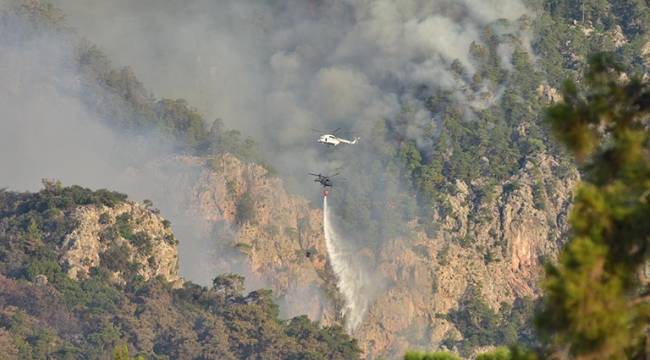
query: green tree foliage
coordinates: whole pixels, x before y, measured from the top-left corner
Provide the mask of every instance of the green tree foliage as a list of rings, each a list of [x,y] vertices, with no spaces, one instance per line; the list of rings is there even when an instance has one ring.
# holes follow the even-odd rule
[[[445,340],[445,345],[449,348],[457,348],[461,355],[468,356],[474,348],[483,346],[496,345],[509,345],[520,344],[531,345],[535,344],[535,338],[529,329],[534,313],[533,301],[528,298],[517,298],[512,305],[503,302],[498,312],[493,310],[482,300],[482,296],[478,288],[474,286],[468,287],[459,304],[459,308],[444,316],[456,326],[462,334],[463,340]]]
[[[459,360],[459,358],[451,353],[443,352],[423,353],[425,352],[407,352],[405,356],[404,355],[404,360]]]
[[[516,169],[523,157],[543,150],[564,159],[558,175],[563,178],[573,162],[567,151],[553,141],[549,141],[548,123],[542,121],[544,104],[534,92],[541,83],[560,88],[565,79],[572,79],[576,84],[588,83],[595,91],[580,91],[576,85],[567,86],[569,101],[554,110],[554,131],[578,158],[582,160],[585,173],[598,172],[613,174],[622,174],[616,169],[610,172],[609,165],[592,166],[593,161],[599,159],[614,164],[627,162],[603,157],[621,154],[613,151],[605,152],[615,141],[611,129],[600,127],[592,119],[613,115],[620,119],[624,108],[629,112],[638,112],[637,117],[647,116],[641,96],[646,90],[636,79],[617,89],[606,84],[616,84],[621,70],[610,68],[598,75],[593,70],[583,72],[590,54],[595,51],[612,50],[626,67],[626,74],[649,72],[640,48],[648,42],[650,5],[644,0],[584,1],[558,0],[527,0],[526,5],[536,13],[535,18],[525,20],[533,34],[532,47],[537,56],[535,68],[530,66],[525,51],[516,48],[512,58],[514,68],[508,75],[500,105],[477,114],[478,118],[498,122],[503,116],[506,125],[491,126],[491,131],[501,133],[495,147],[490,141],[486,149],[494,149],[496,154],[509,154],[501,150],[509,146],[511,153],[500,161],[493,161],[494,156],[481,145],[479,126],[470,127],[463,123],[456,124],[461,117],[453,115],[452,101],[445,101],[444,93],[434,94],[431,99],[431,112],[443,115],[439,138],[434,143],[433,155],[422,153],[421,167],[413,166],[415,156],[402,157],[407,164],[406,169],[416,169],[412,173],[421,196],[433,200],[428,203],[436,203],[436,194],[445,193],[445,184],[470,173],[462,163],[477,167],[481,160],[473,154],[487,157],[490,166],[498,164],[498,168],[492,174],[508,174],[507,169]],[[587,182],[579,192],[576,201],[591,201],[589,211],[603,207],[607,217],[622,216],[611,211],[622,211],[622,207],[611,207],[609,196],[603,189],[614,192],[613,184],[625,183],[611,180],[594,185],[594,175],[587,175]],[[477,65],[476,83],[500,78],[494,68],[490,47],[494,42],[494,35],[484,34],[484,44],[473,44],[470,53]],[[553,334],[555,329],[562,330],[559,338],[568,339],[567,334],[579,331],[568,326],[573,316],[584,318],[582,332],[587,333],[586,325],[591,316],[575,315],[566,309],[547,319],[553,326],[545,326],[547,335]],[[566,305],[580,293],[614,292],[631,297],[629,288],[626,280],[609,291],[589,286],[588,277],[574,279],[573,284],[583,286],[574,288],[567,286],[564,290],[575,295],[566,299]],[[626,254],[628,241],[619,241],[605,246],[586,246],[580,251],[593,253],[592,258],[600,252],[606,257],[613,253]],[[583,232],[597,220],[582,214],[573,216],[574,227],[580,224]],[[578,254],[577,248],[573,257],[565,255],[557,271],[571,273],[570,266],[580,267],[577,262],[571,262]],[[625,337],[637,329],[631,326],[634,322],[624,315],[618,325],[630,325],[626,330],[607,341],[616,342],[616,336]],[[531,136],[520,137],[514,130],[517,125],[532,125]],[[543,183],[535,186],[538,207],[543,208]],[[623,192],[618,205],[630,200],[639,188],[630,187],[629,193]],[[621,27],[628,42],[614,44],[613,36]],[[604,223],[608,232],[619,231],[619,220],[610,223],[611,218]],[[593,304],[608,310],[616,308],[616,300],[609,303],[598,301]],[[596,344],[605,340],[595,332],[588,336]],[[463,154],[463,143],[475,153]],[[481,175],[500,180],[486,171],[481,170]],[[504,186],[504,191],[512,191],[518,184]],[[630,265],[625,265],[621,271],[631,274]],[[423,171],[428,162],[434,171]],[[597,100],[600,107],[592,107],[592,100]],[[630,263],[633,268],[639,262],[632,258]],[[546,196],[553,197],[552,193],[546,188]],[[453,151],[453,158],[443,155]],[[573,121],[559,119],[572,116]],[[438,196],[438,207],[444,206]],[[608,269],[602,276],[611,276]],[[559,279],[562,273],[550,278]],[[628,231],[638,231],[637,226]],[[602,267],[609,268],[609,261]],[[621,138],[620,142],[632,142]]]
[[[558,149],[549,144],[540,116],[542,105],[537,89],[543,78],[543,72],[537,69],[525,48],[510,37],[501,35],[498,28],[504,24],[490,24],[483,29],[482,38],[484,44],[475,43],[470,47],[471,60],[476,70],[476,88],[470,99],[485,106],[477,105],[475,110],[468,105],[468,101],[458,101],[458,92],[424,86],[416,101],[424,105],[430,116],[430,123],[417,118],[416,107],[407,100],[403,101],[401,113],[394,118],[378,121],[364,138],[360,151],[345,155],[347,182],[337,186],[342,195],[333,205],[346,224],[346,233],[364,231],[364,238],[373,239],[372,247],[382,243],[376,240],[408,234],[405,224],[419,218],[422,228],[432,235],[436,230],[431,221],[432,214],[444,212],[445,198],[450,192],[450,185],[461,179],[468,185],[480,178],[487,183],[502,183],[519,169],[523,160],[544,150],[553,152]],[[512,48],[512,70],[505,71],[498,48],[503,46]],[[460,77],[468,77],[459,62],[454,62],[449,68]],[[498,97],[491,91],[480,92],[483,87],[500,92]]]
[[[48,181],[39,193],[19,193],[0,190],[0,341],[0,350],[5,358],[37,359],[54,358],[107,358],[130,359],[129,350],[139,355],[134,358],[213,359],[354,359],[359,358],[359,346],[339,326],[323,327],[303,317],[285,320],[279,318],[279,308],[274,302],[271,290],[259,290],[244,294],[244,277],[234,274],[216,276],[211,289],[187,282],[177,290],[160,278],[145,282],[137,273],[138,264],[130,263],[128,248],[113,243],[101,254],[99,266],[91,268],[90,274],[73,281],[66,275],[66,263],[60,262],[60,249],[66,235],[75,227],[74,210],[81,205],[114,206],[127,199],[125,195],[104,191],[93,191],[76,186],[64,187],[58,182]],[[146,246],[146,233],[133,233],[129,225],[133,220],[126,212],[118,221],[114,233],[132,235],[135,245]],[[118,283],[113,280],[112,272],[125,274],[125,283]],[[38,280],[47,277],[47,283]]]
[[[539,317],[539,326],[553,343],[560,347],[567,346],[572,355],[579,356],[605,358],[642,358],[647,337],[650,309],[648,285],[641,285],[639,277],[641,267],[648,259],[650,204],[650,136],[648,119],[650,114],[650,85],[636,77],[626,82],[621,80],[621,69],[609,55],[601,54],[593,58],[585,75],[586,90],[581,90],[572,82],[567,82],[564,89],[564,102],[551,108],[547,114],[556,135],[570,150],[581,164],[584,176],[576,195],[571,216],[572,233],[568,244],[556,265],[548,265],[545,288],[544,308]]]
[[[509,360],[511,359],[511,355],[509,349],[505,348],[499,348],[495,350],[490,352],[488,352],[479,354],[476,358],[476,360]]]
[[[476,355],[476,360],[537,360],[537,355],[533,352],[528,351],[515,346],[509,349],[507,348],[498,348],[492,351],[487,352]]]
[[[164,99],[157,102],[154,108],[156,114],[161,121],[164,127],[170,129],[173,136],[190,146],[196,146],[202,141],[206,140],[208,134],[202,117],[195,109],[191,109],[186,101],[182,99],[172,100]]]
[[[59,182],[51,181],[44,181],[44,189],[35,194],[23,193],[18,193],[0,190],[0,264],[1,273],[18,274],[32,280],[39,274],[44,274],[51,280],[58,278],[62,268],[56,256],[57,247],[61,245],[65,236],[74,224],[71,213],[76,207],[89,205],[113,207],[127,200],[126,195],[105,190],[94,191],[78,186],[63,187]]]
[[[113,360],[130,360],[129,351],[128,352],[128,347],[127,345],[123,345],[115,348],[113,352]]]
[[[647,42],[647,35],[650,28],[650,7],[645,0],[615,0],[611,1],[595,0],[576,1],[566,0],[529,0],[529,6],[537,9],[540,13],[533,22],[533,31],[537,35],[533,42],[533,48],[539,56],[539,63],[544,69],[545,77],[551,85],[558,87],[567,78],[580,78],[582,70],[589,55],[595,52],[614,51],[622,57],[622,61],[632,69],[641,73],[648,70],[642,59],[640,47]],[[628,41],[615,47],[612,37],[613,31],[618,31],[617,27],[621,28]],[[582,30],[593,28],[594,32],[588,36]]]
[[[256,143],[250,138],[242,139],[242,134],[236,130],[227,130],[224,125],[222,119],[216,119],[211,125],[209,133],[209,141],[205,145],[208,153],[217,154],[227,152],[235,154],[244,159],[255,159],[259,161],[261,160],[256,153]]]
[[[352,359],[358,357],[358,350],[356,340],[348,341],[340,341],[348,337],[342,327],[337,326],[329,327],[326,331],[322,331],[317,323],[309,320],[308,317],[303,315],[289,320],[285,332],[289,336],[296,337],[301,348],[310,350],[299,357],[291,358],[296,360],[300,359],[319,360],[329,359],[328,354],[334,353],[341,354],[343,359]]]
[[[213,281],[213,289],[218,293],[223,294],[225,299],[237,297],[241,297],[244,290],[244,277],[240,275],[231,273],[229,274],[223,274],[216,277]]]

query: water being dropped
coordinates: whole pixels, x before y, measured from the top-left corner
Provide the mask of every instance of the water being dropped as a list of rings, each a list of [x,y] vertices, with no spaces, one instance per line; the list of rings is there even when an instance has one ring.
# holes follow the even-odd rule
[[[345,319],[345,327],[348,332],[353,332],[360,324],[367,310],[368,302],[364,289],[367,283],[368,278],[365,272],[355,258],[355,256],[346,245],[344,239],[337,233],[332,224],[330,215],[330,211],[327,204],[327,196],[323,196],[323,224],[326,243],[326,247],[330,263],[335,273],[338,282],[337,286],[344,298],[345,306],[342,311]]]

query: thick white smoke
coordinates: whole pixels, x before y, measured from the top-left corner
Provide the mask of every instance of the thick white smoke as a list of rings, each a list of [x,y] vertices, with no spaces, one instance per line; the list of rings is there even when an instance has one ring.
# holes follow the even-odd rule
[[[503,18],[512,22],[528,12],[520,0],[288,0],[264,2],[251,0],[197,0],[190,2],[151,0],[128,0],[100,1],[54,0],[69,16],[69,22],[123,64],[133,66],[146,85],[162,96],[185,98],[211,119],[219,117],[227,124],[255,138],[272,157],[268,159],[279,171],[293,189],[306,193],[304,174],[310,171],[326,171],[327,163],[314,146],[315,135],[309,128],[332,129],[341,126],[362,135],[378,121],[397,118],[405,103],[414,108],[402,135],[415,141],[424,151],[433,144],[422,130],[436,125],[436,121],[421,102],[414,99],[420,86],[451,91],[459,103],[465,104],[468,112],[487,107],[469,87],[475,66],[470,55],[471,43],[482,44],[481,33],[486,25]],[[450,67],[456,59],[465,69],[465,76],[458,76]],[[492,99],[498,98],[498,90],[485,85],[479,91],[493,93]],[[503,26],[502,32],[518,33],[518,26]],[[501,48],[500,54],[508,62],[508,48]]]
[[[336,275],[338,283],[337,285],[339,290],[344,297],[345,305],[343,312],[348,332],[353,332],[361,323],[368,308],[367,286],[371,283],[368,274],[361,264],[355,261],[356,257],[354,253],[349,249],[349,243],[336,232],[332,223],[327,201],[327,196],[323,196],[323,225],[326,242],[326,247],[331,266]]]

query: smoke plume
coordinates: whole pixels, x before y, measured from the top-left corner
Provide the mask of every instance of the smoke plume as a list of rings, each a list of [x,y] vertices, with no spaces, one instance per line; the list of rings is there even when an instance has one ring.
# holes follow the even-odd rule
[[[528,12],[519,0],[461,1],[439,0],[289,0],[266,2],[247,0],[199,0],[188,3],[152,0],[85,1],[55,0],[69,16],[69,22],[107,50],[119,62],[133,66],[145,83],[163,96],[185,98],[211,119],[220,117],[228,125],[252,136],[272,158],[268,159],[288,181],[293,190],[306,194],[312,190],[304,185],[304,174],[309,171],[324,170],[337,166],[314,145],[316,135],[309,128],[328,130],[340,127],[364,136],[377,121],[396,118],[405,105],[415,108],[403,136],[415,140],[424,152],[430,151],[431,140],[422,130],[436,125],[436,119],[416,97],[416,91],[442,89],[451,91],[458,102],[466,106],[468,114],[487,105],[468,85],[475,67],[470,55],[471,43],[482,44],[481,34],[485,26],[502,19],[512,22],[512,26],[502,26],[501,34],[517,34],[519,30],[515,21]],[[455,60],[465,68],[465,77],[459,77],[450,67]],[[499,50],[507,67],[509,49],[505,47]],[[479,92],[499,92],[486,85]]]

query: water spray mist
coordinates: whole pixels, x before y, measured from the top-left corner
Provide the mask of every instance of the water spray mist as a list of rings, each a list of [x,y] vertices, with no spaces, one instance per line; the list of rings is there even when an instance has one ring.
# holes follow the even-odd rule
[[[363,290],[364,285],[367,278],[359,266],[355,266],[354,259],[354,254],[346,249],[344,240],[334,229],[331,222],[327,200],[327,194],[324,192],[323,201],[323,224],[326,243],[326,247],[330,263],[336,276],[338,284],[337,285],[344,298],[345,306],[342,311],[345,319],[345,327],[348,332],[353,332],[360,324],[367,309],[368,302]]]

